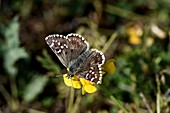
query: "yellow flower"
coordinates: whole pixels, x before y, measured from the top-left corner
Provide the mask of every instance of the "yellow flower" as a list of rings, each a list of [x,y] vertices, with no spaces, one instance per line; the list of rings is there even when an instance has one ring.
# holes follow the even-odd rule
[[[108,60],[103,66],[102,65],[103,74],[106,72],[110,74],[113,74],[115,72],[116,68],[114,62],[116,61],[113,59]]]
[[[92,82],[83,78],[80,78],[76,75],[72,76],[74,77],[69,78],[68,79],[67,74],[65,74],[63,75],[64,81],[64,82],[67,86],[72,87],[76,89],[78,89],[82,88],[82,92],[83,96],[86,92],[89,93],[93,93],[97,91],[97,88],[93,85],[96,84]],[[114,64],[115,60],[113,59],[110,60],[102,66],[102,70],[104,75],[106,72],[111,74],[115,72],[116,69]]]
[[[93,92],[97,91],[97,89],[94,85],[94,83],[83,78],[80,78],[80,82],[81,82],[83,86],[82,87],[82,92],[83,96],[86,92],[89,93],[95,93]]]
[[[93,92],[97,91],[97,89],[94,85],[94,83],[82,78],[78,78],[75,74],[72,78],[67,78],[67,74],[66,73],[63,77],[64,79],[64,83],[68,86],[78,89],[82,88],[82,92],[83,96],[86,92],[89,93],[95,93]]]
[[[127,30],[127,31],[129,35],[129,43],[135,45],[137,45],[141,43],[142,42],[141,38],[142,32],[141,28],[137,27],[132,27]]]
[[[68,78],[66,73],[65,75],[64,73],[63,77],[64,79],[64,83],[68,86],[78,89],[80,89],[81,88],[81,84],[79,79],[75,74],[72,78]]]

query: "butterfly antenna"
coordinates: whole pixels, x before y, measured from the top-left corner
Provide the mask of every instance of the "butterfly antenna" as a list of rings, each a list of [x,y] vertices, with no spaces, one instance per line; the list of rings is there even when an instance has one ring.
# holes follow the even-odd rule
[[[59,75],[50,76],[50,78],[57,78],[63,76],[65,74],[57,74]]]
[[[65,74],[60,74],[58,75],[53,76],[56,78],[63,76]]]

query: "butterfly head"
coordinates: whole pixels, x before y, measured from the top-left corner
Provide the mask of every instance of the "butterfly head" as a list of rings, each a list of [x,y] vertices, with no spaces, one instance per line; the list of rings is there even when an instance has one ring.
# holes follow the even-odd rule
[[[68,79],[73,77],[74,76],[73,71],[72,73],[68,67],[67,70],[68,72],[67,77]]]

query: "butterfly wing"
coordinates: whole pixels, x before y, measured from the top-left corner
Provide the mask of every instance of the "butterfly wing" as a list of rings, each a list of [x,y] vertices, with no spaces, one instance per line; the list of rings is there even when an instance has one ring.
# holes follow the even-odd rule
[[[89,46],[86,40],[81,36],[80,35],[71,33],[66,36],[60,35],[58,34],[50,35],[45,38],[46,42],[52,50],[57,56],[61,62],[65,67],[68,67],[70,63],[74,60],[78,58],[79,55],[86,51],[89,47]]]
[[[77,73],[77,75],[81,78],[83,78],[92,82],[99,84],[101,82],[102,78],[102,76],[101,65],[93,65],[85,69],[81,69],[83,70]]]
[[[78,77],[83,78],[84,78],[90,81],[99,84],[102,78],[102,76],[101,65],[104,64],[105,60],[104,54],[101,52],[97,50],[89,50],[80,55],[76,62],[71,66],[71,68],[74,74],[75,73]]]
[[[69,44],[69,48],[71,53],[70,56],[70,60],[75,60],[76,59],[83,53],[87,50],[89,49],[89,45],[87,41],[80,35],[79,34],[75,34],[71,33],[72,34],[68,34],[67,37]]]
[[[69,43],[66,37],[62,35],[54,34],[55,35],[50,35],[45,38],[46,42],[52,50],[57,56],[61,62],[65,67],[67,67],[69,62],[69,58],[68,56],[70,55],[69,44]]]

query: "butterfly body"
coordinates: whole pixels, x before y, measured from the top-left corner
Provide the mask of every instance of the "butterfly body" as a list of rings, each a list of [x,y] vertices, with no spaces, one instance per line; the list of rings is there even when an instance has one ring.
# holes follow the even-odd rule
[[[105,58],[102,52],[99,51],[95,49],[89,49],[89,45],[87,41],[81,36],[77,34],[72,34],[72,33],[65,36],[56,34],[54,35],[50,35],[47,37],[45,39],[47,43],[52,50],[57,56],[61,62],[68,70],[68,76],[66,77],[70,78],[76,75],[80,78],[83,78],[92,82],[96,83],[100,83],[102,76],[101,65],[104,64]]]

